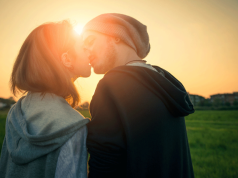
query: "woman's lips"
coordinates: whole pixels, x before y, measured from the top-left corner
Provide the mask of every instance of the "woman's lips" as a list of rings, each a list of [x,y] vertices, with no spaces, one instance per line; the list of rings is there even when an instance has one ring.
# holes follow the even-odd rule
[[[89,59],[89,61],[91,65],[92,67],[95,60],[95,57],[94,56],[90,56]]]

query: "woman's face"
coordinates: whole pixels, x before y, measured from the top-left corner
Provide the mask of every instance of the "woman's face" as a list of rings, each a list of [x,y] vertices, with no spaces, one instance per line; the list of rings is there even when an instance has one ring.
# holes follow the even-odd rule
[[[80,36],[79,35],[76,39],[75,46],[74,44],[75,56],[73,60],[72,59],[72,64],[74,68],[73,73],[78,77],[89,77],[91,74],[91,65],[89,64],[89,60],[85,52],[84,51],[83,46],[83,42]]]

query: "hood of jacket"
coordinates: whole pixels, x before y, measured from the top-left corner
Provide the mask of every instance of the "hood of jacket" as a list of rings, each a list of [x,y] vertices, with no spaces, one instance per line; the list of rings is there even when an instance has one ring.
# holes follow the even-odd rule
[[[146,87],[152,92],[155,93],[156,96],[161,99],[167,108],[170,112],[170,113],[176,117],[183,117],[195,112],[194,111],[193,104],[192,104],[188,94],[185,88],[179,80],[178,80],[171,74],[167,71],[157,66],[152,66],[148,64],[138,63],[133,63],[135,64],[131,64],[117,67],[109,71],[106,75],[109,75],[116,72],[117,73],[123,73],[127,75],[132,77]]]
[[[33,93],[29,92],[26,97],[22,97],[15,105],[13,105],[8,114],[6,124],[6,135],[5,137],[8,151],[13,162],[17,164],[25,164],[30,162],[38,158],[51,152],[60,147],[78,130],[89,122],[89,119],[85,119],[80,113],[75,110],[67,103],[65,99],[61,97],[54,94],[47,93],[43,95],[39,93]]]

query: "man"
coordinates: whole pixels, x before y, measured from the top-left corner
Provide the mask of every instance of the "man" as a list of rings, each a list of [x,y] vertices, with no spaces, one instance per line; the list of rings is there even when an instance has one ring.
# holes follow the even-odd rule
[[[83,34],[84,47],[88,54],[90,61],[95,73],[100,74],[105,74],[103,78],[98,84],[90,105],[90,112],[93,120],[88,124],[88,130],[87,147],[90,154],[89,167],[89,178],[149,178],[153,177],[168,178],[189,178],[194,177],[185,124],[184,117],[185,116],[194,112],[193,106],[185,89],[182,84],[167,71],[157,66],[152,66],[148,64],[142,59],[146,57],[150,50],[149,37],[147,31],[146,26],[133,18],[122,14],[103,14],[88,22],[85,26]]]

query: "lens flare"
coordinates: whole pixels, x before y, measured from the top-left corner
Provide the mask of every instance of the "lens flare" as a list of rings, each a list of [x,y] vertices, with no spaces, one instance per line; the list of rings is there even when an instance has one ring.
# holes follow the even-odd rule
[[[77,24],[74,28],[75,31],[79,34],[81,34],[84,26],[81,24]]]

